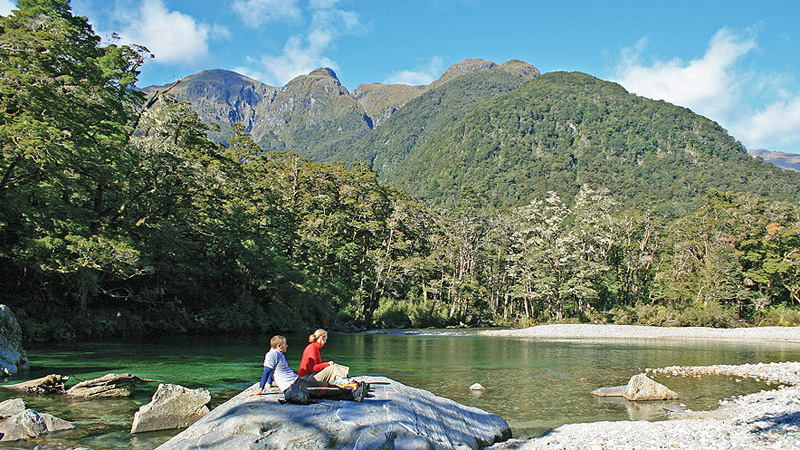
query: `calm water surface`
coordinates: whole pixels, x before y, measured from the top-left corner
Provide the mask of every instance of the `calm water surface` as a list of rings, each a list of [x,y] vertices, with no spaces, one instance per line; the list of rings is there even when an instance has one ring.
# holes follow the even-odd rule
[[[621,385],[645,368],[678,365],[735,364],[800,360],[800,344],[674,340],[571,340],[555,341],[473,336],[471,332],[426,331],[390,334],[332,334],[322,352],[323,359],[351,366],[351,375],[384,375],[402,382],[502,416],[511,426],[515,436],[534,436],[560,424],[604,420],[663,419],[662,403],[637,404],[600,400],[588,394],[597,387]],[[212,393],[212,408],[258,381],[269,336],[256,339],[184,339],[161,343],[91,344],[27,349],[32,368],[29,374],[7,382],[13,383],[54,373],[71,376],[74,382],[113,373],[129,373],[194,388],[203,387]],[[22,396],[32,409],[76,422],[79,429],[27,443],[0,444],[0,448],[43,449],[82,446],[92,449],[152,449],[169,439],[175,432],[157,432],[129,435],[133,414],[151,398],[157,384],[145,384],[132,399],[80,401],[48,396]],[[657,379],[680,394],[682,403],[695,410],[715,409],[721,399],[770,387],[760,382],[712,376],[700,379],[666,378]],[[306,342],[305,336],[289,336],[288,360],[295,370]],[[476,381],[488,389],[477,394],[467,388]],[[15,396],[0,390],[0,401]]]

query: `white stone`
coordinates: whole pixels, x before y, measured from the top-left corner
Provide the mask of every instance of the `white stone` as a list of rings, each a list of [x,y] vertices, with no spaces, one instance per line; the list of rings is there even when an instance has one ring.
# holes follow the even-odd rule
[[[659,400],[678,399],[679,395],[665,386],[642,374],[632,376],[623,394],[624,398],[631,401],[646,401]]]
[[[486,388],[479,383],[473,383],[469,388],[469,389],[474,390],[486,390]]]

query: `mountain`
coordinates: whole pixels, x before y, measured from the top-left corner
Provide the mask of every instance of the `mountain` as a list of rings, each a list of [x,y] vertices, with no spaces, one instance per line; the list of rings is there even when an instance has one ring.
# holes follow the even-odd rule
[[[292,80],[281,88],[269,86],[234,72],[219,70],[202,71],[181,80],[174,86],[153,86],[143,89],[148,94],[167,90],[178,99],[189,102],[202,120],[220,124],[220,131],[212,134],[212,138],[223,141],[232,135],[231,123],[241,122],[259,145],[266,150],[289,150],[320,161],[330,161],[340,159],[342,151],[380,125],[408,102],[429,91],[466,75],[478,72],[502,73],[504,77],[520,80],[515,86],[520,87],[523,80],[536,76],[539,72],[535,67],[520,61],[510,61],[501,65],[480,59],[470,59],[451,65],[441,77],[430,85],[419,86],[372,84],[359,86],[352,94],[343,86],[333,70],[321,68]],[[485,94],[477,91],[478,96]],[[347,155],[354,153],[346,150]]]
[[[761,157],[763,160],[782,168],[796,171],[800,171],[800,154],[787,153],[767,150],[763,149],[756,150],[747,151],[754,157]]]
[[[633,95],[617,84],[603,81],[586,74],[557,72],[539,75],[520,88],[476,108],[464,117],[449,123],[442,122],[423,145],[406,144],[408,152],[400,163],[387,167],[376,165],[386,183],[402,189],[435,205],[451,206],[464,190],[481,194],[489,205],[501,207],[523,204],[550,191],[555,191],[570,199],[584,183],[594,188],[607,188],[612,196],[632,208],[656,208],[666,216],[684,215],[696,199],[711,190],[743,191],[778,200],[800,202],[800,175],[751,158],[740,144],[716,123],[685,108]],[[394,121],[417,119],[403,115],[410,102],[383,125],[383,130],[404,125]],[[394,137],[399,141],[411,140],[410,133]]]
[[[713,190],[749,192],[770,199],[800,203],[800,175],[748,155],[743,146],[716,123],[685,108],[633,95],[618,85],[585,74],[560,72],[541,74],[534,66],[515,59],[500,65],[480,59],[470,59],[451,65],[436,82],[420,86],[373,84],[361,85],[350,94],[331,69],[318,69],[278,89],[225,70],[200,72],[179,82],[170,92],[191,103],[202,119],[222,124],[218,139],[225,140],[232,122],[241,122],[265,150],[288,150],[321,162],[366,160],[379,173],[382,182],[402,189],[434,205],[451,206],[467,191],[481,196],[488,206],[503,208],[523,204],[552,190],[570,199],[581,185],[608,189],[613,197],[631,209],[654,208],[666,218],[686,214],[696,199]]]

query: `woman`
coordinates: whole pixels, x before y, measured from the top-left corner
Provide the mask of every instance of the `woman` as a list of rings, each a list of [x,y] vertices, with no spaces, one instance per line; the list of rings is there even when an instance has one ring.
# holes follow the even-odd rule
[[[332,361],[326,362],[322,362],[320,351],[327,341],[328,336],[326,331],[322,329],[317,329],[314,333],[309,336],[309,343],[303,352],[299,370],[297,376],[304,377],[310,376],[319,381],[323,381],[332,382],[339,379],[348,377],[349,371],[348,367],[336,364]]]

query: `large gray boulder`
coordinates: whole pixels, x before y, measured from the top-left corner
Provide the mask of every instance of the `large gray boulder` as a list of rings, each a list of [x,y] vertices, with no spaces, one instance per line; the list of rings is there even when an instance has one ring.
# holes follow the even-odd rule
[[[511,438],[510,426],[500,417],[477,408],[466,406],[423,390],[407,386],[385,377],[358,377],[371,384],[370,395],[363,402],[322,400],[310,405],[279,404],[283,396],[274,390],[270,394],[249,396],[258,389],[256,384],[216,408],[203,418],[156,449],[174,450],[200,447],[205,450],[245,450],[334,449],[457,450],[476,449]]]
[[[134,416],[131,433],[181,428],[187,427],[209,413],[207,405],[211,399],[209,391],[205,389],[189,389],[175,384],[159,384],[157,389],[150,403],[141,406]]]
[[[0,424],[0,441],[12,441],[33,439],[52,432],[67,430],[75,428],[73,424],[48,414],[41,414],[31,409],[27,409],[22,412],[8,418]]]
[[[637,401],[666,400],[675,399],[679,399],[679,395],[665,386],[651,379],[644,374],[640,374],[632,377],[629,382],[624,391],[623,396],[626,400]]]
[[[16,318],[9,308],[5,305],[0,305],[0,376],[11,376],[21,371],[25,371],[29,369],[29,364],[27,356],[22,346],[22,330]]]

